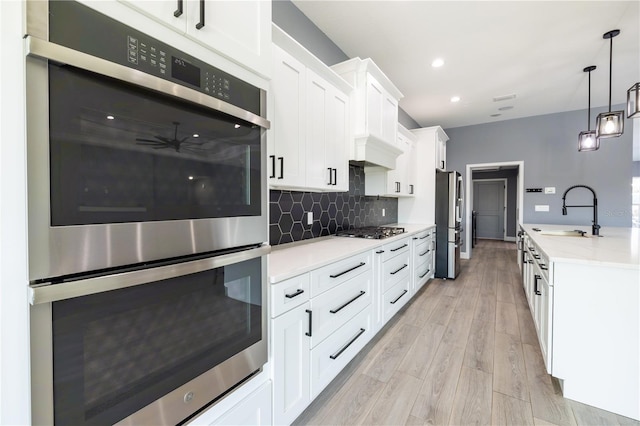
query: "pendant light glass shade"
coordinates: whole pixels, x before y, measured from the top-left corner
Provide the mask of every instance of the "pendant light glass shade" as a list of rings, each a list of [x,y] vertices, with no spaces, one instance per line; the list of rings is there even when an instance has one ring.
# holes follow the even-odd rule
[[[594,151],[599,149],[600,143],[599,139],[596,136],[596,132],[590,129],[590,104],[591,82],[591,71],[595,70],[597,66],[594,65],[583,68],[583,72],[589,72],[588,87],[588,130],[579,133],[578,144],[578,152],[589,151]]]
[[[640,117],[640,82],[634,84],[627,92],[627,118],[633,118]]]
[[[603,34],[603,39],[610,39],[610,56],[609,79],[609,112],[598,114],[596,121],[596,138],[606,138],[617,137],[623,134],[624,126],[624,111],[611,111],[611,92],[612,70],[612,52],[613,38],[619,34],[621,31],[616,29]]]

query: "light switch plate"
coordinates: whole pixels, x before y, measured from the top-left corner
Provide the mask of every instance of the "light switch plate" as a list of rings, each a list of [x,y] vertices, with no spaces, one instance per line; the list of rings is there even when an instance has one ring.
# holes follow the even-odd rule
[[[384,217],[386,212],[384,208],[382,208],[381,215],[382,213],[382,217]]]
[[[547,194],[555,194],[556,192],[556,188],[554,187],[545,187],[544,189],[544,193]]]
[[[549,205],[535,205],[535,211],[538,212],[549,212]]]

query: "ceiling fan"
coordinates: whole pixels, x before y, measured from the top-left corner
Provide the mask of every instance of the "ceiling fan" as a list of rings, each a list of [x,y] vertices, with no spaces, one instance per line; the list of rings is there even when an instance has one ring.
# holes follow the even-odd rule
[[[154,149],[164,149],[171,148],[178,152],[184,151],[195,152],[203,152],[203,148],[197,148],[205,142],[187,141],[192,136],[187,136],[180,139],[177,138],[179,122],[173,122],[174,127],[175,126],[173,139],[158,135],[152,136],[156,139],[136,138],[137,144],[144,146],[149,146]]]

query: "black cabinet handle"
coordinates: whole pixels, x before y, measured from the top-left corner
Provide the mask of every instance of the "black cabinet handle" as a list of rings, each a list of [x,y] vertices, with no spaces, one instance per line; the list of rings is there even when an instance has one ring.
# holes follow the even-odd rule
[[[329,174],[329,180],[328,185],[333,185],[332,174],[333,169],[332,168],[328,168]]]
[[[540,275],[535,274],[534,277],[534,293],[537,295],[539,295],[543,294],[538,290],[538,280],[542,278]]]
[[[339,307],[335,309],[330,310],[329,312],[333,314],[335,314],[353,302],[365,294],[365,291],[360,291],[360,293],[356,296]]]
[[[365,332],[365,329],[361,328],[360,328],[359,332],[345,345],[337,352],[335,354],[331,355],[330,356],[331,359],[335,360],[352,344]]]
[[[541,264],[539,265],[542,270],[548,270],[548,268],[546,264]]]
[[[411,239],[415,240],[418,240],[418,237],[414,237]]]
[[[389,303],[394,304],[408,292],[409,291],[405,289],[399,297],[394,300]]]
[[[406,247],[407,247],[407,244],[403,244],[403,245],[398,247],[394,249],[390,249],[390,251],[394,252]]]
[[[305,290],[299,289],[297,291],[291,294],[285,294],[285,297],[290,299],[295,297],[305,292],[303,291]]]
[[[429,249],[424,252],[418,255],[421,257],[425,255],[431,251]]]
[[[441,169],[445,170],[443,169],[445,169],[445,164],[444,160],[441,160],[441,165],[442,163]]]
[[[408,266],[407,264],[402,264],[404,265],[395,271],[389,273],[392,275],[395,275],[396,274]]]
[[[424,239],[429,237],[430,235],[431,234],[427,234],[424,236],[420,237],[420,239]]]
[[[344,271],[340,273],[334,275],[330,275],[330,278],[336,278],[341,276],[356,269],[365,265],[367,264],[363,262],[360,262],[360,264]]]
[[[202,28],[205,26],[205,0],[200,0],[200,20],[196,25],[196,29],[200,30]]]
[[[377,253],[375,254],[380,254],[384,253],[384,250],[379,250],[375,252]]]
[[[335,168],[333,169],[334,173],[334,176],[333,183],[334,181],[333,185],[336,186],[337,184],[337,169]]]
[[[409,186],[409,194],[414,194],[414,186],[415,185],[411,184]]]
[[[427,270],[424,274],[420,275],[419,276],[420,279],[427,275],[430,271],[430,269],[427,269]]]
[[[177,8],[174,12],[174,17],[180,17],[183,13],[183,0],[177,0]]]
[[[278,157],[278,159],[280,163],[280,173],[278,179],[283,179],[284,169],[284,158],[282,157]]]
[[[307,309],[307,310],[304,311],[308,314],[308,332],[305,333],[306,336],[312,337],[312,311]]]
[[[395,192],[398,193],[400,192],[400,182],[395,182],[396,188]]]
[[[277,177],[275,175],[276,162],[275,155],[270,155],[271,163],[272,173],[269,177],[269,178],[273,178]]]
[[[533,257],[536,259],[540,259],[540,255],[536,254],[533,254]]]

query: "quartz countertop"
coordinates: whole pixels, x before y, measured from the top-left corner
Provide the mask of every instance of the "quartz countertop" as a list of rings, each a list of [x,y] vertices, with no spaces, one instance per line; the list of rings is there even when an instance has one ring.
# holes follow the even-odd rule
[[[383,245],[403,238],[434,226],[433,224],[401,224],[382,225],[405,228],[405,233],[382,239],[376,239],[354,238],[331,236],[317,238],[274,246],[269,256],[269,281],[273,284],[296,276],[348,257]]]
[[[591,225],[560,225],[538,224],[523,224],[522,227],[528,235],[548,257],[549,261],[558,262],[593,264],[640,270],[640,228],[601,227],[599,236],[591,236]],[[571,236],[543,235],[540,231],[567,231],[568,230],[581,230],[586,232],[585,237]],[[542,230],[536,232],[533,227]]]

